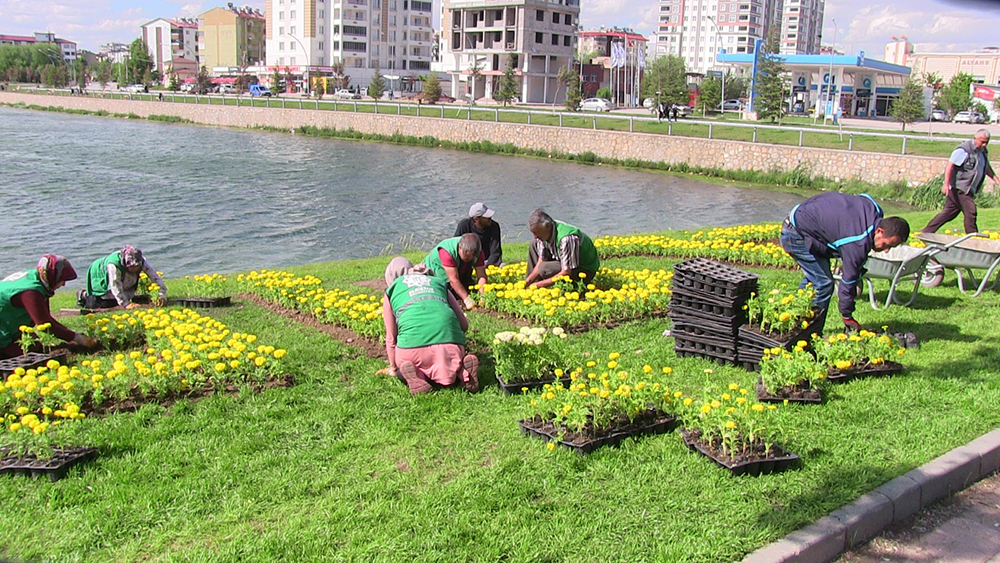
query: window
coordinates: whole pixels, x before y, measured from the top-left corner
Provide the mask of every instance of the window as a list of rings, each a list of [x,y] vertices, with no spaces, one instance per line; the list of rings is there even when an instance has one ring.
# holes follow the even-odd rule
[[[296,19],[296,12],[295,10],[291,10],[289,16],[290,19]]]
[[[279,42],[278,50],[280,51],[284,51],[284,44],[283,42]]]
[[[567,35],[568,36],[564,36],[564,46],[569,47],[571,46],[571,36]]]
[[[296,28],[295,26],[291,26],[289,29],[289,34],[294,36],[295,34],[296,36]]]
[[[284,57],[279,57],[278,59],[278,63],[281,67],[282,66],[285,64],[284,59]]]
[[[544,21],[544,12],[541,10],[536,10],[536,21]]]
[[[284,35],[284,27],[279,27],[279,35]]]
[[[296,65],[296,57],[290,57],[289,62],[290,65]]]
[[[536,32],[535,37],[535,43],[539,44],[543,43],[544,39],[544,34],[540,32]]]
[[[319,51],[323,51],[324,49],[324,42],[320,41],[318,44],[318,49]]]
[[[325,27],[323,26],[319,26],[319,35],[321,36],[325,35]]]
[[[325,18],[325,11],[323,10],[319,10],[319,18],[321,19]]]
[[[555,34],[552,34],[552,39],[551,44],[554,45],[558,46],[559,44],[559,36]]]
[[[279,22],[280,21],[284,20],[284,12],[279,12],[278,15]]]
[[[560,19],[560,14],[556,12],[552,12],[552,23],[557,24],[559,23]]]

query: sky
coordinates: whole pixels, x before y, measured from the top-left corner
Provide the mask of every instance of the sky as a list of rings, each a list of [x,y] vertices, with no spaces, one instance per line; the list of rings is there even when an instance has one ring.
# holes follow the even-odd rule
[[[885,44],[895,35],[906,35],[918,52],[969,52],[988,46],[1000,46],[1000,0],[827,0],[824,27],[824,45],[831,42],[836,28],[836,50],[853,53],[864,50],[869,58],[883,58]],[[0,34],[29,35],[37,31],[52,31],[59,37],[77,42],[79,48],[97,52],[102,44],[113,42],[128,43],[140,35],[140,26],[158,17],[193,17],[211,8],[226,5],[227,1],[169,0],[0,0]],[[581,18],[584,29],[597,29],[600,25],[627,27],[648,36],[655,32],[659,5],[657,0],[581,0]],[[264,0],[242,0],[233,3],[264,9]]]

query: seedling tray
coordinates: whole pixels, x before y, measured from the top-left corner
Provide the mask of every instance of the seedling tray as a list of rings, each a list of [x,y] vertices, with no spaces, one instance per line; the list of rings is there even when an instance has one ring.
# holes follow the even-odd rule
[[[176,300],[176,304],[182,307],[193,308],[207,308],[226,307],[231,305],[231,297],[192,297],[180,298]]]
[[[537,422],[525,419],[518,422],[523,434],[540,438],[546,441],[554,441],[560,445],[570,449],[581,455],[587,454],[601,447],[608,446],[616,446],[627,438],[661,434],[673,431],[679,423],[675,417],[664,415],[662,419],[649,424],[617,432],[612,432],[606,435],[594,439],[579,438],[572,441],[564,440],[559,438],[560,430],[549,424],[541,428]]]
[[[738,292],[747,291],[749,287],[756,287],[758,276],[708,259],[698,257],[674,265],[675,276],[680,275],[692,280],[698,280],[705,284],[720,287],[725,287]]]
[[[675,306],[694,310],[721,317],[729,318],[738,317],[745,323],[745,311],[742,310],[742,305],[726,304],[715,303],[701,299],[695,296],[691,296],[684,293],[675,291],[671,296],[670,307],[672,310]]]
[[[686,307],[680,305],[676,302],[671,302],[668,312],[668,317],[676,324],[694,324],[708,328],[717,328],[721,331],[725,331],[734,335],[738,335],[738,330],[742,323],[738,317],[725,317],[716,315],[699,310]]]
[[[67,351],[61,350],[50,354],[46,354],[30,352],[26,354],[12,358],[0,360],[0,375],[6,375],[12,373],[18,368],[31,369],[43,366],[50,360],[54,359],[62,364],[64,364],[68,355]]]
[[[672,286],[674,290],[679,289],[714,295],[716,298],[745,301],[751,293],[757,290],[756,280],[751,284],[747,284],[739,286],[734,286],[726,283],[720,284],[716,282],[708,280],[703,276],[676,272],[672,280]]]
[[[772,446],[772,456],[764,459],[750,461],[734,462],[728,459],[717,457],[712,449],[708,447],[698,431],[690,431],[682,428],[681,433],[685,443],[690,449],[710,458],[718,465],[726,469],[734,476],[748,475],[755,476],[782,472],[799,466],[800,459],[797,455],[787,452],[777,445]]]
[[[868,377],[877,377],[898,374],[904,370],[906,366],[893,362],[887,362],[876,366],[867,366],[862,368],[843,370],[838,370],[832,367],[829,371],[828,380],[832,382],[843,383],[856,379]]]
[[[822,394],[819,389],[801,389],[803,396],[795,397],[785,397],[772,394],[759,378],[755,388],[757,400],[764,403],[782,403],[787,400],[790,403],[813,404],[819,404],[823,402]]]
[[[549,379],[506,383],[498,373],[496,379],[500,388],[505,395],[513,395],[523,393],[525,388],[530,391],[542,388],[548,384],[553,384],[560,381],[564,386],[568,386],[572,380],[568,377],[556,379],[554,375]]]
[[[28,476],[34,478],[47,478],[53,482],[62,479],[72,467],[90,460],[97,456],[97,448],[54,448],[54,456],[49,459],[40,459],[33,455],[21,458],[7,457],[0,459],[0,474]]]

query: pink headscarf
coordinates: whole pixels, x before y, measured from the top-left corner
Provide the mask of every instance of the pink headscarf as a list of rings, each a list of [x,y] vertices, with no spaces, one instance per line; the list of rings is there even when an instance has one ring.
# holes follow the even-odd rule
[[[60,282],[64,282],[76,279],[78,275],[68,260],[62,256],[51,254],[46,254],[41,257],[36,267],[40,280],[45,288],[50,294],[54,294],[54,289]]]
[[[131,245],[126,245],[120,252],[123,265],[127,268],[135,266],[141,266],[143,263],[143,256],[141,250],[138,249]]]

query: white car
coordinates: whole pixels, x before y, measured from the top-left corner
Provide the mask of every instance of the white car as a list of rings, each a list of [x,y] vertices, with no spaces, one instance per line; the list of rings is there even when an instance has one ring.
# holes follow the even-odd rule
[[[969,123],[982,124],[986,122],[985,116],[979,112],[962,111],[957,113],[956,113],[952,121],[955,123]]]
[[[143,93],[146,89],[145,85],[141,84],[131,84],[124,89],[127,91],[133,93]]]
[[[737,111],[743,109],[743,104],[740,100],[736,99],[729,99],[721,103],[719,107],[725,111]]]
[[[348,89],[339,89],[334,93],[334,97],[341,99],[360,99],[361,95],[353,92]]]
[[[613,109],[613,105],[609,100],[602,98],[589,98],[580,102],[579,109],[582,111],[598,111],[609,112]]]

